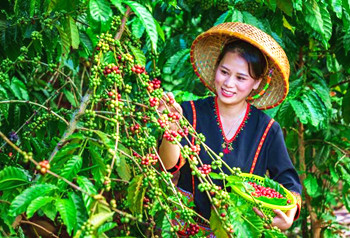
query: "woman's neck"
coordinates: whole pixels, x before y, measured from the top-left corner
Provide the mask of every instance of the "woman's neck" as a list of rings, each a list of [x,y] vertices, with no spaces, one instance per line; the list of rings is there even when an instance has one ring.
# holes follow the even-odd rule
[[[245,101],[243,101],[237,104],[225,104],[223,103],[219,100],[217,100],[217,102],[219,109],[221,117],[228,118],[235,118],[240,116],[243,111],[245,111],[245,110],[247,106],[247,102]]]

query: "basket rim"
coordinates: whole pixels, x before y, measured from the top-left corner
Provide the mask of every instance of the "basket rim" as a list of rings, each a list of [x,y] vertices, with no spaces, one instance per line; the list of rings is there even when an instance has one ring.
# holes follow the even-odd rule
[[[257,200],[259,204],[260,204],[267,208],[274,209],[279,209],[283,211],[286,211],[292,209],[296,206],[297,206],[297,202],[295,196],[287,189],[281,184],[280,185],[285,192],[292,197],[292,199],[291,204],[282,206],[283,205],[275,205],[271,204],[258,200]],[[240,190],[235,186],[232,186],[232,189],[238,194],[247,200],[251,202],[255,202],[254,201],[251,196],[246,193],[245,193]],[[247,178],[255,177],[260,179],[265,180],[265,178],[261,176],[253,174],[247,173],[241,173],[240,176]]]

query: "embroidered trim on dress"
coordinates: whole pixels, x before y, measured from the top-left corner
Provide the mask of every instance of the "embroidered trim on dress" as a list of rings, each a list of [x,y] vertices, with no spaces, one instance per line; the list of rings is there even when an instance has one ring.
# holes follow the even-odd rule
[[[214,102],[214,108],[216,120],[218,125],[221,132],[222,137],[224,141],[223,145],[222,143],[223,151],[226,155],[227,154],[231,152],[234,148],[233,149],[232,143],[237,139],[239,134],[244,128],[246,124],[251,113],[251,108],[250,103],[247,103],[247,106],[245,115],[241,123],[233,137],[231,139],[227,139],[223,129],[220,116],[219,109],[217,101],[217,97],[216,95]]]
[[[271,119],[268,124],[265,130],[263,135],[260,140],[259,144],[254,157],[252,165],[250,171],[250,173],[253,173],[255,168],[256,163],[262,147],[265,141],[267,134],[269,131],[271,127],[275,120],[273,119]]]

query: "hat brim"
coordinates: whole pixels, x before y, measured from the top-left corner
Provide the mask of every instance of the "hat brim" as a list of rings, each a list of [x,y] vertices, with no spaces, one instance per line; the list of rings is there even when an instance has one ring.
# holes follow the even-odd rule
[[[216,61],[223,48],[226,43],[235,39],[243,40],[258,48],[266,56],[268,63],[268,68],[272,73],[271,77],[272,79],[268,87],[263,95],[256,99],[250,100],[250,103],[260,109],[267,109],[275,107],[281,103],[286,97],[288,92],[289,86],[288,80],[289,76],[289,61],[284,51],[278,43],[269,35],[255,27],[247,24],[235,22],[228,22],[213,27],[196,38],[191,47],[191,62],[196,74],[204,84],[208,88],[216,94],[215,85],[214,87]],[[253,96],[262,91],[267,81],[267,77],[264,77],[258,89],[253,91],[249,96]]]

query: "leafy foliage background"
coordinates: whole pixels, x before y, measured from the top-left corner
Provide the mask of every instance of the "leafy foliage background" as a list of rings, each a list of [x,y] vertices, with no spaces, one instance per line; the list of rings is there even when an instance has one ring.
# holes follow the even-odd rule
[[[146,70],[160,76],[163,90],[174,92],[178,101],[194,99],[208,94],[193,72],[189,59],[190,45],[197,35],[214,25],[229,21],[239,21],[254,25],[271,35],[285,49],[291,64],[290,92],[283,104],[266,112],[277,120],[284,129],[286,141],[291,157],[300,175],[303,186],[303,207],[300,219],[295,222],[290,232],[291,236],[299,231],[303,237],[338,237],[345,228],[337,223],[332,211],[344,205],[350,212],[350,127],[350,92],[349,88],[350,60],[350,0],[344,0],[287,0],[233,1],[219,0],[213,1],[197,0],[162,1],[74,0],[36,1],[15,0],[2,2],[0,18],[0,131],[3,135],[0,144],[0,217],[1,231],[4,236],[22,236],[36,233],[33,227],[42,220],[46,222],[44,226],[60,237],[69,236],[81,237],[88,228],[93,231],[90,236],[154,235],[158,233],[165,237],[172,237],[167,208],[159,205],[172,195],[166,193],[166,181],[170,181],[166,174],[153,186],[164,193],[164,200],[154,202],[146,217],[142,215],[146,190],[141,184],[145,176],[153,172],[137,173],[135,167],[119,152],[115,155],[107,150],[113,147],[115,129],[100,118],[94,122],[92,109],[87,107],[97,93],[91,91],[94,80],[93,67],[101,34],[111,31],[118,33],[115,22],[127,15],[126,26],[121,42],[128,46],[137,63],[145,66]],[[39,175],[34,161],[27,162],[30,157],[37,163],[43,160],[50,160],[52,174]],[[113,56],[107,53],[101,62],[112,62]],[[214,215],[212,223],[221,232],[220,224]],[[106,175],[110,180],[111,193],[106,191]],[[4,138],[9,138],[15,145],[11,146]],[[115,208],[111,203],[112,198],[118,202]],[[156,139],[159,131],[152,129]],[[156,229],[147,230],[151,223]],[[117,165],[111,166],[114,157]],[[136,81],[130,81],[130,85],[136,85]],[[92,129],[86,133],[82,128]]]

